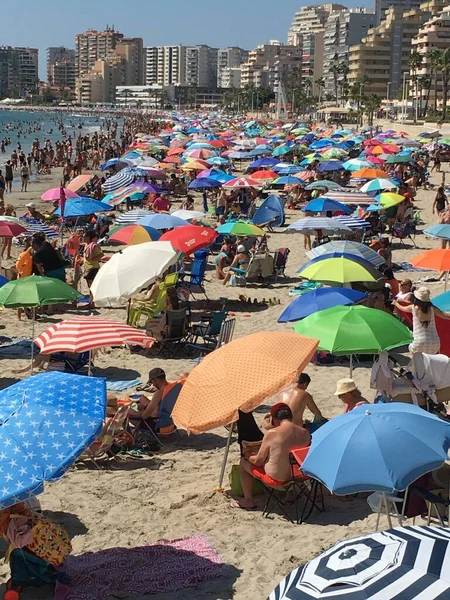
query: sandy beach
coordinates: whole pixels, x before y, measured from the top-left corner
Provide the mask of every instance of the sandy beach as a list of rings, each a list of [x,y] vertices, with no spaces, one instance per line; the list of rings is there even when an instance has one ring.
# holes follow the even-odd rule
[[[216,491],[227,434],[224,427],[199,436],[188,436],[184,431],[165,440],[161,451],[147,458],[114,460],[101,471],[83,466],[72,468],[58,483],[48,484],[40,499],[43,508],[65,525],[71,535],[75,554],[120,546],[127,548],[154,543],[161,539],[174,539],[204,533],[228,566],[227,577],[177,592],[140,597],[158,600],[185,600],[195,598],[202,600],[263,600],[287,573],[343,538],[374,531],[376,519],[363,497],[343,500],[325,493],[326,510],[323,514],[313,513],[306,524],[293,526],[279,515],[265,519],[259,511],[249,513],[231,508],[229,497]],[[292,298],[287,294],[297,280],[296,271],[306,261],[302,235],[276,232],[269,239],[270,251],[285,246],[291,249],[285,278],[268,287],[226,288],[216,281],[212,263],[208,271],[206,289],[212,301],[228,296],[227,310],[236,317],[235,338],[263,330],[292,329],[289,324],[279,325],[276,320]],[[185,358],[171,360],[147,357],[140,353],[131,355],[126,349],[108,349],[96,356],[96,375],[109,378],[113,372],[122,379],[140,378],[145,383],[148,370],[156,366],[164,368],[170,380],[193,368],[193,363]],[[308,366],[307,371],[312,381],[309,389],[324,416],[330,418],[342,413],[342,404],[334,395],[336,380],[348,376],[348,362],[336,366]],[[5,196],[5,203],[14,203],[18,216],[24,214],[27,202],[40,203],[40,196],[46,189],[59,185],[62,170],[56,169],[52,174],[31,182],[27,193],[14,192]],[[27,320],[17,322],[16,311],[4,309],[0,314],[1,336],[31,336],[31,323]],[[420,249],[438,247],[437,241],[418,233],[416,237],[417,251],[407,240],[404,248],[394,242],[394,262],[404,262]],[[435,192],[419,190],[415,202],[426,225],[438,222],[431,210]],[[373,400],[373,391],[369,390],[370,364],[360,363],[354,372],[354,377],[364,396]],[[1,384],[3,388],[17,380],[12,370],[26,367],[26,360],[2,360]],[[53,323],[76,314],[71,312],[41,318],[36,324],[36,336]],[[278,298],[280,305],[244,304],[237,298],[243,292],[252,299]],[[125,309],[100,309],[100,315],[123,322],[126,318]],[[226,483],[232,465],[239,463],[239,446],[233,442],[227,467]],[[23,599],[51,599],[50,589],[23,593]],[[409,126],[388,124],[394,129],[407,131],[413,139],[422,129]],[[413,272],[396,274],[398,279],[409,278],[414,281],[429,273]],[[9,572],[7,564],[0,567],[0,595]],[[200,294],[193,303],[194,317],[206,305]],[[432,283],[430,287],[434,296],[444,290],[444,283]],[[302,217],[300,212],[287,211],[288,223]],[[255,412],[259,421],[267,411],[267,406],[262,406]],[[441,182],[442,174],[433,174],[431,180],[437,187]],[[443,163],[442,170],[449,171],[448,163]],[[262,506],[264,497],[258,497],[258,505]],[[3,266],[11,265],[14,261],[3,261]]]

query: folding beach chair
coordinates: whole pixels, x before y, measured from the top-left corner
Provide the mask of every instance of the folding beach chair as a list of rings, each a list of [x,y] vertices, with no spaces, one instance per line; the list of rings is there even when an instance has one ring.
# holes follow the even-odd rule
[[[127,324],[138,328],[141,317],[152,318],[161,313],[166,309],[167,303],[167,287],[164,281],[160,285],[160,291],[156,301],[135,300],[129,307],[127,318]]]
[[[115,439],[117,438],[121,431],[125,431],[125,424],[128,417],[130,406],[129,404],[124,404],[118,408],[115,414],[112,418],[107,418],[103,431],[94,443],[81,455],[79,460],[85,461],[89,459],[93,462],[97,469],[101,470],[101,468],[97,461],[108,456]]]
[[[287,248],[280,248],[275,252],[274,263],[274,268],[275,282],[277,281],[279,276],[281,275],[286,278],[285,270],[287,263],[288,257],[291,251]]]
[[[226,318],[221,325],[219,335],[214,339],[204,339],[204,343],[198,343],[195,341],[187,344],[187,348],[198,351],[202,355],[207,354],[224,345],[230,342],[233,336],[235,325],[235,318]]]
[[[187,308],[183,308],[173,311],[166,311],[167,335],[160,343],[160,352],[158,353],[168,358],[175,358],[180,350],[184,349],[184,344],[189,334],[187,326]]]
[[[49,371],[57,371],[81,375],[87,375],[94,366],[91,352],[87,351],[82,353],[81,353],[75,358],[70,357],[64,352],[56,353],[52,354],[46,370]]]
[[[285,517],[293,524],[301,524],[307,520],[315,507],[320,513],[325,510],[322,485],[301,471],[301,466],[309,450],[309,446],[292,451],[289,456],[291,467],[291,480],[284,482],[275,480],[269,476],[264,474],[255,473],[255,477],[262,483],[265,490],[268,494],[268,498],[265,506],[263,510],[263,516],[268,517],[278,507]],[[295,520],[289,515],[288,508],[293,506],[295,509]]]

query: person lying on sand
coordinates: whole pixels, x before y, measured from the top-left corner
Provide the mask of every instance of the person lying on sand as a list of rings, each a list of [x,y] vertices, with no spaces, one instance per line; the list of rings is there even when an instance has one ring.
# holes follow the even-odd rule
[[[345,378],[338,381],[336,391],[334,395],[339,397],[340,400],[344,403],[345,407],[344,413],[349,412],[358,406],[365,404],[370,404],[362,395],[353,379]]]
[[[289,455],[292,450],[309,446],[311,438],[307,430],[294,424],[292,411],[286,403],[279,403],[273,406],[270,413],[273,427],[265,433],[261,446],[257,454],[248,458],[242,457],[240,461],[240,478],[244,496],[243,500],[233,503],[233,507],[253,510],[256,507],[253,496],[253,485],[255,474],[267,475],[280,482],[288,481],[291,476],[291,468]]]

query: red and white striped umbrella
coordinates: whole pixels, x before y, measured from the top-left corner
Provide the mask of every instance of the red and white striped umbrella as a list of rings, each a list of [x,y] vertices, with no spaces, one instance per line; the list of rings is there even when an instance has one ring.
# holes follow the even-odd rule
[[[50,327],[34,340],[44,355],[62,351],[80,353],[105,347],[129,345],[136,345],[148,348],[152,346],[155,340],[136,328],[121,323],[94,317],[87,317],[62,321]]]
[[[236,178],[229,181],[223,185],[224,188],[233,189],[240,188],[261,187],[261,182],[253,180],[249,177],[243,177],[241,178]]]

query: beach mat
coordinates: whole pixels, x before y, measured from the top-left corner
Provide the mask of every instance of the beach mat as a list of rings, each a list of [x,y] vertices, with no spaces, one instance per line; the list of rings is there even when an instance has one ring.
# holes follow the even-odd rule
[[[0,358],[30,358],[31,354],[31,348],[32,340],[29,338],[12,338],[2,343],[0,341]],[[35,345],[35,353],[37,354],[39,351]]]
[[[226,567],[213,547],[205,536],[194,536],[174,541],[161,540],[154,545],[132,548],[115,548],[69,557],[66,562],[67,572],[71,578],[70,589],[64,600],[104,600],[114,597],[140,596],[146,594],[172,592],[225,576]]]
[[[132,380],[123,380],[111,381],[107,380],[106,385],[108,391],[114,391],[118,392],[122,391],[142,385],[142,381],[139,379]]]

